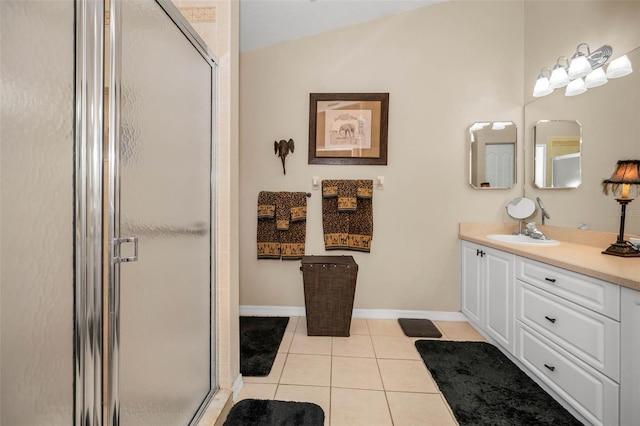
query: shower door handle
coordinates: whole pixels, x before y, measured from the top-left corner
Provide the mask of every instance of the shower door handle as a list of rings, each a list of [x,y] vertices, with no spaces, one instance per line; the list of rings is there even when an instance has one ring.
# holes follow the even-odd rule
[[[114,257],[114,263],[133,262],[138,260],[138,237],[126,237],[122,238],[118,238],[114,239],[114,243],[116,250],[115,250],[118,256]],[[128,243],[133,241],[134,245],[134,255],[129,257],[119,257],[120,254],[122,243]]]

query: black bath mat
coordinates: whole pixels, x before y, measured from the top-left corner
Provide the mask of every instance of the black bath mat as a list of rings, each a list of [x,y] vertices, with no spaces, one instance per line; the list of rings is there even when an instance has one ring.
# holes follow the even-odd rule
[[[325,417],[324,412],[321,407],[313,403],[305,402],[295,402],[271,400],[245,399],[234,405],[230,411],[223,426],[317,426],[323,426]]]
[[[575,418],[511,361],[497,348],[486,342],[460,342],[429,340],[420,340],[414,343],[425,364],[451,408],[460,425],[486,426],[541,425],[555,426],[564,425],[582,425]]]
[[[286,328],[289,320],[289,317],[266,317],[240,316],[240,371],[243,376],[267,376],[270,372]]]
[[[421,319],[399,318],[398,321],[405,335],[410,337],[438,338],[443,337],[441,333],[432,321],[428,319]]]

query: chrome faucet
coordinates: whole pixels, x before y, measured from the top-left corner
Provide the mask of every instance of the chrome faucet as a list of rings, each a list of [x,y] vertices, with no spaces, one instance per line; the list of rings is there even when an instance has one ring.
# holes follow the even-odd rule
[[[540,197],[536,197],[536,199],[541,210],[542,220],[542,225],[545,225],[545,218],[550,220],[550,216],[546,210],[544,206]]]
[[[546,240],[548,239],[541,231],[536,228],[536,226],[535,222],[531,222],[526,225],[525,235],[535,239]]]

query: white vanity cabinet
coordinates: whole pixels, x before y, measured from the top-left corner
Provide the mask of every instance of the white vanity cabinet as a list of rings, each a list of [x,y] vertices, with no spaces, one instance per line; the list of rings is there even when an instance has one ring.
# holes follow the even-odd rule
[[[620,337],[620,286],[521,257],[516,258],[516,358],[564,399],[589,422],[596,425],[619,425]]]
[[[514,333],[513,297],[514,293],[513,283],[515,278],[515,255],[491,248],[462,240],[461,247],[461,309],[470,320],[508,351],[513,353],[514,345],[513,337]]]
[[[621,289],[621,368],[622,372],[620,383],[620,425],[640,425],[640,292],[626,287]]]
[[[629,288],[482,245],[461,240],[461,309],[471,323],[505,351],[513,355],[514,361],[548,390],[582,421],[592,425],[621,426],[640,425],[640,291]]]

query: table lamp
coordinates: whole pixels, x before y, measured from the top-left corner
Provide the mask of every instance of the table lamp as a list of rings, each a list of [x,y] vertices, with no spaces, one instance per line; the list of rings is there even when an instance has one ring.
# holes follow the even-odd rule
[[[617,162],[616,169],[610,179],[602,180],[603,191],[607,196],[610,190],[614,195],[620,192],[620,197],[615,199],[621,204],[622,211],[621,214],[620,231],[616,242],[601,253],[612,255],[626,257],[640,257],[640,251],[629,242],[624,240],[624,232],[626,209],[626,205],[630,203],[635,198],[629,198],[629,192],[631,185],[640,186],[640,160],[622,160]]]

